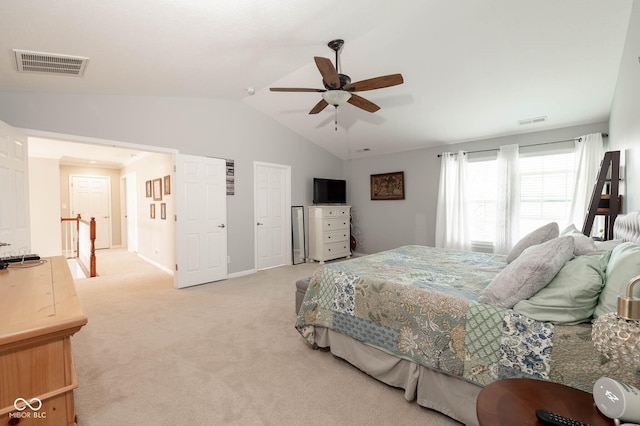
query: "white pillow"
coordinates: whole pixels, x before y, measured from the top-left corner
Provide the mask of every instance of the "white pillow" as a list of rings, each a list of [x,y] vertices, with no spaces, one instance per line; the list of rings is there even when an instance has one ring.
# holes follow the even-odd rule
[[[513,261],[528,247],[542,243],[558,237],[559,235],[559,228],[557,223],[552,222],[531,232],[521,239],[510,251],[507,255],[507,263],[511,263]]]
[[[505,308],[513,308],[515,304],[532,296],[547,285],[560,271],[567,261],[573,258],[574,246],[574,240],[569,236],[563,236],[528,248],[510,264],[502,270],[482,292],[478,300],[479,302],[498,306]]]
[[[624,242],[624,240],[622,239],[617,239],[615,240],[599,241],[595,241],[594,243],[598,251],[610,251],[614,249],[616,247]]]

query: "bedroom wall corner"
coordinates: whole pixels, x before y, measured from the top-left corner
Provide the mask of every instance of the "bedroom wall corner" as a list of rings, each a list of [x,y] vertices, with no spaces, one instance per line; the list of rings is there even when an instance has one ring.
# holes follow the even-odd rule
[[[623,213],[640,209],[640,161],[640,122],[638,118],[640,114],[640,5],[637,1],[633,3],[626,41],[620,66],[616,88],[612,104],[610,119],[610,149],[623,151],[623,172],[621,186],[621,193],[623,197]]]

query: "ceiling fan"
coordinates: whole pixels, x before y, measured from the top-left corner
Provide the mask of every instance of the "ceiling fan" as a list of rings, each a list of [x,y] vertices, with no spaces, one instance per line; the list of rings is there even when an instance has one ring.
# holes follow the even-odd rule
[[[328,46],[335,51],[336,58],[335,63],[335,69],[330,59],[322,57],[314,57],[316,65],[322,77],[322,81],[325,89],[303,88],[270,88],[270,91],[277,92],[315,92],[322,93],[322,99],[310,110],[309,114],[316,114],[320,112],[330,104],[337,107],[347,102],[354,106],[373,113],[381,108],[372,102],[354,93],[359,92],[395,86],[403,83],[403,78],[401,74],[394,74],[367,79],[352,83],[350,77],[339,72],[339,52],[344,44],[344,40],[340,39],[329,41]]]

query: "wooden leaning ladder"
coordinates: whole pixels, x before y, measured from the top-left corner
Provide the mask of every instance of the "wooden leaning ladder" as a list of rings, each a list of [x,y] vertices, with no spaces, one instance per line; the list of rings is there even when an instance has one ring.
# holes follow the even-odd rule
[[[591,199],[582,230],[583,234],[589,236],[591,232],[597,214],[605,217],[603,240],[609,240],[613,239],[613,227],[617,216],[620,212],[621,204],[621,197],[619,191],[620,151],[608,151],[604,155],[593,191]],[[609,184],[605,189],[605,183]]]

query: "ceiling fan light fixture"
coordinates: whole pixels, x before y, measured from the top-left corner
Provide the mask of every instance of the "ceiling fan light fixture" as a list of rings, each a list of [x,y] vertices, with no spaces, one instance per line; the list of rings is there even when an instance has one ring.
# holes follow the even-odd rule
[[[325,101],[330,105],[339,106],[345,104],[351,97],[351,93],[344,90],[328,90],[323,92],[322,96]]]

